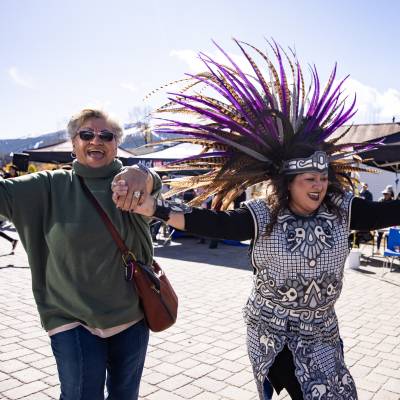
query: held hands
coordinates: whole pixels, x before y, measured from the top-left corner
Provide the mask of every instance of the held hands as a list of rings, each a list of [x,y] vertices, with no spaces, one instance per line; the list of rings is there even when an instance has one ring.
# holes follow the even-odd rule
[[[112,189],[113,193],[112,197],[114,202],[119,209],[126,211],[134,212],[142,215],[149,216],[153,216],[155,208],[155,198],[146,192],[137,198],[133,192],[133,201],[128,200],[130,191],[132,191],[127,183],[124,179],[120,179],[116,181],[114,180],[112,184]]]
[[[151,174],[135,166],[125,168],[124,170],[115,176],[111,186],[113,193],[113,200],[117,207],[118,208],[125,211],[131,211],[141,213],[144,215],[149,215],[144,213],[146,207],[154,204],[154,199],[149,195],[153,189],[153,178]],[[139,210],[138,206],[143,206],[144,206]]]

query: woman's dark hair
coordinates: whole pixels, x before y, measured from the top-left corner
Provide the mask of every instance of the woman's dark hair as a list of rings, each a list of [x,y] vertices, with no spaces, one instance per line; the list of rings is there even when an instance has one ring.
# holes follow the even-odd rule
[[[266,228],[266,236],[270,235],[281,211],[289,207],[290,194],[288,188],[290,182],[292,182],[296,175],[285,175],[281,173],[272,178],[269,182],[266,198],[270,211],[270,220]],[[343,195],[344,192],[336,177],[335,172],[330,168],[328,168],[328,178],[329,182],[326,195],[323,201],[329,211],[335,214],[341,219],[342,217],[342,212],[339,206],[331,200],[331,195],[335,194],[339,195]],[[315,151],[324,149],[319,149],[306,144],[297,144],[292,146],[287,153],[286,160],[298,158],[303,158],[311,156]]]

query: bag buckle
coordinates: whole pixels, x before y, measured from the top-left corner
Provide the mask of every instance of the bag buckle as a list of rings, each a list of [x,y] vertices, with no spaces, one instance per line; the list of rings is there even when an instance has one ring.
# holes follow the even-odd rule
[[[125,280],[130,282],[133,278],[134,272],[136,266],[135,263],[136,259],[133,253],[129,251],[128,253],[122,255],[123,263],[124,261],[125,271]]]

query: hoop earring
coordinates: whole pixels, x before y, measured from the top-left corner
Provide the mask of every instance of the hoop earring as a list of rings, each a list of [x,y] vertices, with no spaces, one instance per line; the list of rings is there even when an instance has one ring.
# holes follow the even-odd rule
[[[76,159],[76,154],[73,152],[71,152],[71,157],[72,159]]]

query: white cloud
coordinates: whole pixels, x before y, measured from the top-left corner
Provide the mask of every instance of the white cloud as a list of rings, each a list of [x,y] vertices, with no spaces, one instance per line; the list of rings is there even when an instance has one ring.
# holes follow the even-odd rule
[[[204,70],[204,64],[198,57],[198,53],[192,50],[173,50],[170,52],[170,56],[175,57],[185,62],[188,66],[191,72],[199,72],[203,70]]]
[[[170,52],[170,56],[175,57],[185,62],[188,66],[191,72],[198,73],[207,70],[206,66],[202,60],[199,57],[198,53],[193,50],[187,49],[185,50],[173,50]],[[253,74],[254,76],[254,72],[245,57],[235,54],[227,52],[228,56],[241,68],[243,72]],[[217,51],[213,53],[205,53],[215,61],[223,65],[232,66],[230,61],[226,57],[223,53]]]
[[[400,119],[400,90],[389,88],[382,92],[381,92],[374,88],[366,85],[354,79],[349,78],[346,82],[346,92],[351,96],[355,92],[357,96],[356,105],[358,111],[354,118],[356,123],[370,123],[391,122],[394,116],[398,122]]]
[[[137,88],[132,84],[128,82],[122,82],[121,84],[120,82],[120,87],[124,89],[126,89],[132,92],[136,92],[137,90]]]
[[[22,76],[21,74],[16,67],[13,66],[8,69],[8,73],[12,80],[18,85],[26,88],[33,89],[34,87],[30,80],[27,78]]]

